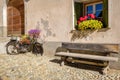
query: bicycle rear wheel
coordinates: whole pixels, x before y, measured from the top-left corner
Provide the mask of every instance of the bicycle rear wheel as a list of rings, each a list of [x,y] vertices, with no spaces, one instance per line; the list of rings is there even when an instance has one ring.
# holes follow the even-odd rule
[[[35,43],[33,47],[33,51],[32,52],[37,55],[37,54],[41,54],[42,57],[43,53],[43,49],[42,44],[38,43]]]

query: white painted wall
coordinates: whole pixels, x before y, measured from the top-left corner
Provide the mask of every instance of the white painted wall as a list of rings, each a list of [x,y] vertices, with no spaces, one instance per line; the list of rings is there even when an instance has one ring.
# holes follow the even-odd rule
[[[69,33],[71,29],[72,31],[72,0],[31,0],[28,2],[27,9],[27,29],[39,27],[42,31],[41,35],[42,39],[46,39],[48,41],[69,41]]]
[[[71,35],[70,31],[73,30],[73,16],[72,12],[73,12],[72,4],[72,0],[39,0],[30,0],[27,4],[27,30],[38,27],[42,30],[41,36],[42,36],[41,38],[46,40],[47,41],[56,41],[67,42],[71,42]],[[111,29],[105,32],[95,32],[86,38],[81,39],[77,39],[74,41],[72,42],[83,43],[120,43],[120,35],[118,35],[120,31],[120,26],[119,28],[120,22],[119,23],[120,15],[120,9],[119,11],[120,5],[120,0],[109,0],[109,26]]]
[[[2,26],[3,20],[2,16],[3,17],[2,15],[4,14],[2,14],[3,12],[3,0],[0,0],[0,26]]]

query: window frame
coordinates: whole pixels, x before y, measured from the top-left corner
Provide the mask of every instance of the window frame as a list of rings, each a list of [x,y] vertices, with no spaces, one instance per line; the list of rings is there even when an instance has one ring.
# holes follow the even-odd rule
[[[84,4],[84,15],[88,14],[87,13],[87,7],[91,5],[93,6],[93,14],[95,14],[96,10],[96,4],[98,4],[102,3],[103,5],[103,1],[99,1],[97,2],[89,2]],[[103,17],[99,17],[97,18],[101,18]],[[103,10],[102,9],[102,11],[103,11]]]
[[[95,18],[103,22],[104,25],[104,28],[101,29],[106,29],[109,30],[111,28],[109,27],[109,1],[108,0],[94,0],[94,1],[89,1],[89,0],[86,0],[86,1],[80,1],[80,0],[72,0],[72,14],[73,16],[72,16],[72,19],[73,19],[73,27],[72,27],[73,29],[72,30],[76,30],[76,28],[75,28],[75,13],[74,12],[75,12],[75,2],[83,3],[83,9],[82,9],[83,11],[82,12],[83,12],[83,15],[82,16],[85,16],[85,5],[95,4],[96,3],[96,4],[103,3],[103,10],[102,10],[104,13],[101,13],[104,14],[105,13],[107,15],[107,17],[105,17],[105,15],[102,15],[101,19],[99,16],[98,18]],[[105,5],[107,5],[107,7],[104,7]],[[106,8],[107,12],[105,11]],[[106,18],[107,18],[107,21],[106,21]],[[107,1],[107,2],[106,2]],[[105,12],[104,11],[105,11]]]

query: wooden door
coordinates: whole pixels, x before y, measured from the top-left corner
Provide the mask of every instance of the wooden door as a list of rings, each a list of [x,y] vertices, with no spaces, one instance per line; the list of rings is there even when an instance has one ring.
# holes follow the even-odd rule
[[[8,36],[15,35],[19,35],[24,34],[24,4],[22,0],[10,0],[8,4],[7,11],[7,32]]]

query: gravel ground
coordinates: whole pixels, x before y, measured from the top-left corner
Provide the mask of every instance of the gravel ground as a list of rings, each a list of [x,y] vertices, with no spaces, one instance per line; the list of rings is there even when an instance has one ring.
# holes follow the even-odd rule
[[[11,55],[4,54],[0,54],[0,80],[120,80],[120,71],[118,70],[110,70],[108,74],[106,75],[102,75],[97,71],[84,69],[66,65],[61,67],[58,62],[58,58],[54,57],[42,56],[36,56],[30,53],[26,53],[28,54]]]

